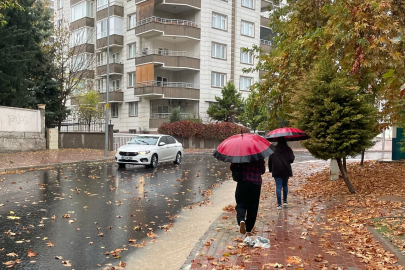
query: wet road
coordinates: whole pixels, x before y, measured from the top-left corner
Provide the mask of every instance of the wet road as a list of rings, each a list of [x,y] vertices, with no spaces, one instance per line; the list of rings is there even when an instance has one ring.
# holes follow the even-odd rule
[[[98,265],[117,265],[121,255],[124,259],[128,249],[132,254],[137,249],[154,241],[155,235],[176,225],[176,217],[183,207],[195,207],[204,203],[221,183],[226,179],[226,175],[229,171],[229,164],[218,161],[209,154],[185,155],[182,165],[177,167],[169,163],[159,166],[157,170],[146,169],[142,166],[129,166],[124,170],[118,170],[114,163],[81,163],[21,173],[0,176],[0,222],[1,226],[0,243],[0,269],[5,268],[4,262],[20,259],[19,269],[96,269]],[[314,159],[307,153],[296,153],[296,162]],[[38,254],[30,258],[27,253],[29,249]]]

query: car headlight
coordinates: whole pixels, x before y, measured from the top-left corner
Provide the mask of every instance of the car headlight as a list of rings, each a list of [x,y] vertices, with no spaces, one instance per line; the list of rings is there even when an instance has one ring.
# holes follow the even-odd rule
[[[119,154],[120,151],[118,150],[117,149],[116,154]]]
[[[141,155],[145,155],[150,153],[150,151],[138,151],[138,154]]]

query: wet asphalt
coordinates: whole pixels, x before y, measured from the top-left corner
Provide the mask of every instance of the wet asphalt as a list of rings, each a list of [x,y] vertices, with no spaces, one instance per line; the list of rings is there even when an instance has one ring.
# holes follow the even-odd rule
[[[127,251],[134,252],[139,248],[154,241],[155,234],[176,225],[176,217],[183,208],[197,207],[209,200],[210,193],[215,191],[215,187],[228,180],[229,164],[217,160],[210,154],[187,154],[179,167],[171,163],[160,164],[157,169],[147,169],[143,166],[129,166],[125,169],[118,169],[116,165],[110,162],[92,163],[75,163],[67,165],[0,176],[0,269],[7,269],[3,263],[20,259],[16,269],[94,269],[111,265],[116,266],[120,260],[124,261]],[[310,153],[296,153],[296,162],[313,160]],[[28,257],[28,249],[37,254]]]

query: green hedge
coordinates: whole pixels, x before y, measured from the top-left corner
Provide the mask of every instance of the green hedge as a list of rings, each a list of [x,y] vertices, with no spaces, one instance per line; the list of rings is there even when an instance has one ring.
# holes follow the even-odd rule
[[[188,120],[184,120],[171,123],[163,123],[158,129],[158,133],[165,134],[173,136],[186,138],[190,138],[194,137],[200,139],[216,139],[223,140],[233,135],[242,133],[250,133],[249,129],[243,126],[240,126],[234,123],[224,122],[212,124],[204,124],[192,122]]]

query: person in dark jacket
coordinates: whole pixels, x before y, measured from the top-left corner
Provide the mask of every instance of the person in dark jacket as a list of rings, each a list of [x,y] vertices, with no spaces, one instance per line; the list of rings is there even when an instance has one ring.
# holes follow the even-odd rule
[[[235,193],[237,220],[241,234],[251,234],[254,227],[257,216],[260,198],[262,179],[261,175],[265,173],[265,163],[263,158],[257,161],[253,161],[249,163],[242,163],[242,180],[238,181]],[[237,167],[232,163],[230,167],[231,171]]]
[[[288,205],[287,199],[288,191],[288,179],[293,175],[291,165],[294,161],[295,157],[292,150],[288,145],[284,137],[280,137],[276,146],[273,154],[269,158],[268,164],[269,170],[274,178],[276,183],[277,208],[278,210],[282,210],[281,191],[283,189],[283,204],[286,208]]]

